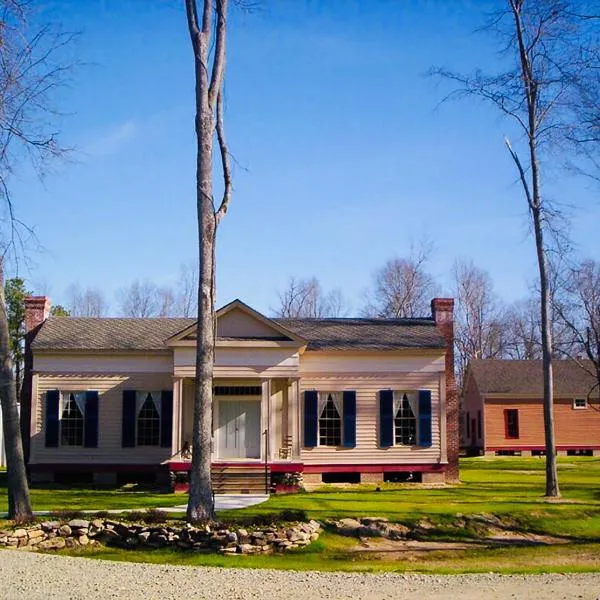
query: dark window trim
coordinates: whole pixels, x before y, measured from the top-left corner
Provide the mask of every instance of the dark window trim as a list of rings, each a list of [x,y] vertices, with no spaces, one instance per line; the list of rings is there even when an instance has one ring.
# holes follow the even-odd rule
[[[506,439],[519,439],[519,413],[518,409],[505,409],[504,412],[505,434]],[[511,423],[511,416],[515,418]]]

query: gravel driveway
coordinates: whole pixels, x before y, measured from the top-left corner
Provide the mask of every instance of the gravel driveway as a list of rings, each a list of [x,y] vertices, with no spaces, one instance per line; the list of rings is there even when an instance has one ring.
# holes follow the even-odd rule
[[[383,574],[377,575],[184,567],[114,562],[38,554],[12,550],[0,551],[0,599],[52,600],[57,599],[143,599],[147,600],[216,599],[228,600],[258,598],[265,600],[328,598],[333,599],[444,599],[477,600],[520,599],[537,600],[586,599],[597,600],[600,596],[600,574],[572,575],[514,576],[484,575],[434,576]]]

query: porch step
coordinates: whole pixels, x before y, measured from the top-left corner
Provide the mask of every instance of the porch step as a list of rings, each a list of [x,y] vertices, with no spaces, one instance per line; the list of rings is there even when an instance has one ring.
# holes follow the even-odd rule
[[[231,466],[224,466],[212,465],[211,474],[213,489],[216,494],[238,493],[257,494],[265,494],[265,472],[264,468],[254,468]],[[267,473],[267,478],[270,482],[270,469]]]

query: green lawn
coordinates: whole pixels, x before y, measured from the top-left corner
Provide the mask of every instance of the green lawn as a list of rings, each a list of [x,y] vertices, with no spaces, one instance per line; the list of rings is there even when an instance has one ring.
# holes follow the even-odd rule
[[[234,511],[236,515],[262,514],[285,509],[304,509],[311,518],[322,519],[361,516],[384,516],[394,521],[413,522],[427,515],[435,522],[444,522],[459,513],[467,514],[488,513],[513,516],[539,530],[554,534],[575,535],[593,538],[600,537],[600,458],[560,458],[559,476],[563,497],[563,502],[551,503],[544,501],[544,461],[536,458],[502,459],[469,458],[461,461],[461,484],[453,487],[424,488],[390,484],[382,485],[378,493],[373,486],[358,486],[346,489],[326,488],[307,494],[273,496],[267,503],[239,511]]]
[[[362,515],[384,516],[394,520],[415,520],[426,514],[435,517],[453,516],[457,513],[469,514],[487,512],[496,514],[533,515],[545,513],[559,517],[600,511],[600,458],[559,458],[559,476],[564,502],[551,504],[544,501],[544,460],[536,458],[506,458],[497,459],[473,458],[461,460],[461,485],[438,488],[423,488],[409,484],[384,484],[378,493],[373,486],[356,486],[343,489],[330,487],[312,493],[274,496],[266,503],[240,511],[235,511],[236,515],[264,514],[292,508],[303,509],[313,518],[320,519]],[[138,509],[175,506],[186,502],[187,495],[100,488],[95,489],[36,485],[31,490],[32,502],[35,510],[87,510]],[[6,473],[0,472],[0,510],[6,510]]]
[[[33,509],[37,511],[64,510],[94,510],[125,509],[140,509],[175,506],[186,502],[187,497],[180,494],[168,494],[145,491],[129,491],[113,488],[100,488],[96,489],[41,484],[31,486],[30,492]],[[7,511],[6,473],[0,471],[0,511]]]
[[[247,518],[277,513],[286,509],[303,509],[309,517],[320,520],[359,516],[381,516],[409,524],[426,516],[437,525],[437,539],[457,539],[457,531],[450,526],[460,512],[465,515],[487,513],[515,518],[520,530],[563,536],[569,543],[565,545],[464,550],[460,552],[436,551],[420,557],[377,557],[352,553],[348,548],[357,542],[326,532],[318,542],[305,549],[280,556],[229,557],[189,554],[171,551],[140,552],[111,549],[81,550],[85,555],[109,559],[187,564],[337,570],[392,570],[445,573],[475,571],[532,572],[600,570],[600,458],[559,458],[559,477],[563,498],[558,503],[544,500],[544,460],[536,458],[507,458],[470,458],[461,460],[461,485],[427,488],[406,484],[382,484],[378,492],[375,485],[343,488],[325,487],[313,493],[274,496],[267,502],[244,510],[221,513],[223,519]],[[33,507],[38,510],[80,509],[93,510],[164,507],[185,503],[187,496],[181,495],[99,489],[73,489],[36,486],[32,491]],[[0,472],[0,511],[6,503],[4,474]]]

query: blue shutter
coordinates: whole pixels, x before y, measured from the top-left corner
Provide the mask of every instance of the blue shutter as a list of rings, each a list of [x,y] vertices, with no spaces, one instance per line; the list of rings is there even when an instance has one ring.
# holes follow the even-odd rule
[[[84,420],[84,447],[94,448],[98,446],[98,425],[99,403],[99,396],[97,391],[87,391],[86,396]]]
[[[318,414],[318,395],[316,391],[306,391],[304,394],[304,446],[309,448],[317,446]]]
[[[45,443],[46,447],[58,447],[59,443],[59,403],[60,395],[58,390],[49,390],[46,394],[45,434]]]
[[[164,390],[161,395],[161,432],[160,443],[161,447],[166,447],[170,448],[172,444],[173,411],[173,392],[170,390]]]
[[[379,394],[380,396],[380,447],[390,447],[394,445],[394,424],[393,403],[394,403],[392,390],[381,390]]]
[[[136,428],[136,390],[124,390],[123,393],[122,418],[122,447],[135,447],[136,437],[135,438]]]
[[[343,446],[348,447],[356,447],[356,391],[343,391]]]
[[[419,411],[418,420],[419,418],[418,445],[425,447],[430,447],[432,444],[432,415],[431,390],[419,390]]]

